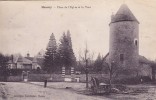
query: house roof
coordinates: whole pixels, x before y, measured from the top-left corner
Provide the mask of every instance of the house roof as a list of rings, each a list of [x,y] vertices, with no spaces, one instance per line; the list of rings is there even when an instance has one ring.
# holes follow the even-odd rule
[[[31,61],[31,63],[36,63],[40,66],[43,67],[44,58],[32,57],[24,57],[27,59]]]
[[[139,63],[146,64],[150,64],[151,65],[156,63],[156,62],[152,61],[148,59],[143,56],[140,55],[139,58]]]
[[[156,62],[152,61],[148,59],[143,56],[139,55],[139,63],[142,64],[150,64],[151,65],[156,64]],[[109,53],[107,53],[103,59],[103,61],[104,61],[108,63],[109,61]]]
[[[43,68],[44,58],[36,58],[37,60],[38,65],[42,67],[40,68]]]
[[[133,14],[126,4],[122,4],[124,5],[121,5],[119,9],[115,15],[112,15],[112,18],[111,23],[123,21],[136,21],[138,24],[139,22]]]
[[[16,62],[23,62],[23,57],[20,55],[19,55]]]
[[[44,58],[32,57],[25,57],[25,58],[30,60],[31,61],[33,62],[31,63],[36,63],[40,65],[42,67],[43,66]]]
[[[37,63],[38,62],[36,57],[34,57],[32,61],[33,63]]]
[[[28,59],[23,57],[23,64],[32,64],[32,61]]]
[[[33,57],[26,57],[24,58],[28,59],[32,61],[33,59]]]

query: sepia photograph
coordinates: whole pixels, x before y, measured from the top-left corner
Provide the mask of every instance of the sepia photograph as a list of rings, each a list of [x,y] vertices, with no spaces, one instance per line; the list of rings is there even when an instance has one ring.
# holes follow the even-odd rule
[[[156,1],[154,0],[50,0],[29,0],[24,1],[16,0],[5,0],[0,2],[0,100],[156,100],[156,22]]]

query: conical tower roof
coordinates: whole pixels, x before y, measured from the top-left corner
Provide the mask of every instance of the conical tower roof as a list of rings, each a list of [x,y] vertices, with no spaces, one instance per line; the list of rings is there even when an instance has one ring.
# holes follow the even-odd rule
[[[133,14],[126,4],[122,4],[124,5],[121,5],[119,9],[115,15],[112,15],[112,18],[111,23],[122,21],[135,21],[139,23],[139,22]]]

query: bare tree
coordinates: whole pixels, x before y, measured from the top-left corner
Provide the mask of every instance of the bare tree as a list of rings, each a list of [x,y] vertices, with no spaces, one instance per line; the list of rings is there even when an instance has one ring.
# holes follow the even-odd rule
[[[107,64],[109,71],[109,82],[111,88],[112,82],[112,77],[115,71],[114,68],[114,62],[111,62],[109,65],[107,62]]]
[[[93,54],[89,54],[89,52],[88,47],[86,42],[86,46],[84,52],[84,56],[80,56],[82,55],[80,54],[79,53],[80,57],[84,63],[84,67],[86,78],[86,88],[88,88],[88,79],[89,69],[89,65],[93,62],[91,60],[93,59],[94,53]],[[89,63],[89,61],[90,61],[90,62]]]
[[[111,62],[107,63],[106,64],[108,68],[109,74],[109,79],[110,91],[111,93],[112,84],[113,78],[116,77],[116,76],[120,70],[119,65],[118,67],[115,61],[109,61]]]
[[[83,59],[85,62],[85,68],[86,80],[86,88],[88,88],[88,72],[89,74],[88,69],[88,58],[89,60],[88,55],[88,51],[89,53],[88,49],[87,44],[86,42],[86,47],[84,53],[84,59]]]
[[[119,69],[115,61],[110,61],[109,59],[109,62],[106,62],[106,58],[110,55],[109,54],[108,52],[103,58],[101,64],[105,63],[108,69],[109,73],[109,79],[110,91],[111,93],[111,89],[113,77]]]

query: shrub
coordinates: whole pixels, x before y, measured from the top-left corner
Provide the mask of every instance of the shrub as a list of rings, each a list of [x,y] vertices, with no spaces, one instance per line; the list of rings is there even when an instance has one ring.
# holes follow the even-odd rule
[[[9,76],[7,80],[9,82],[18,82],[22,81],[22,76]]]

